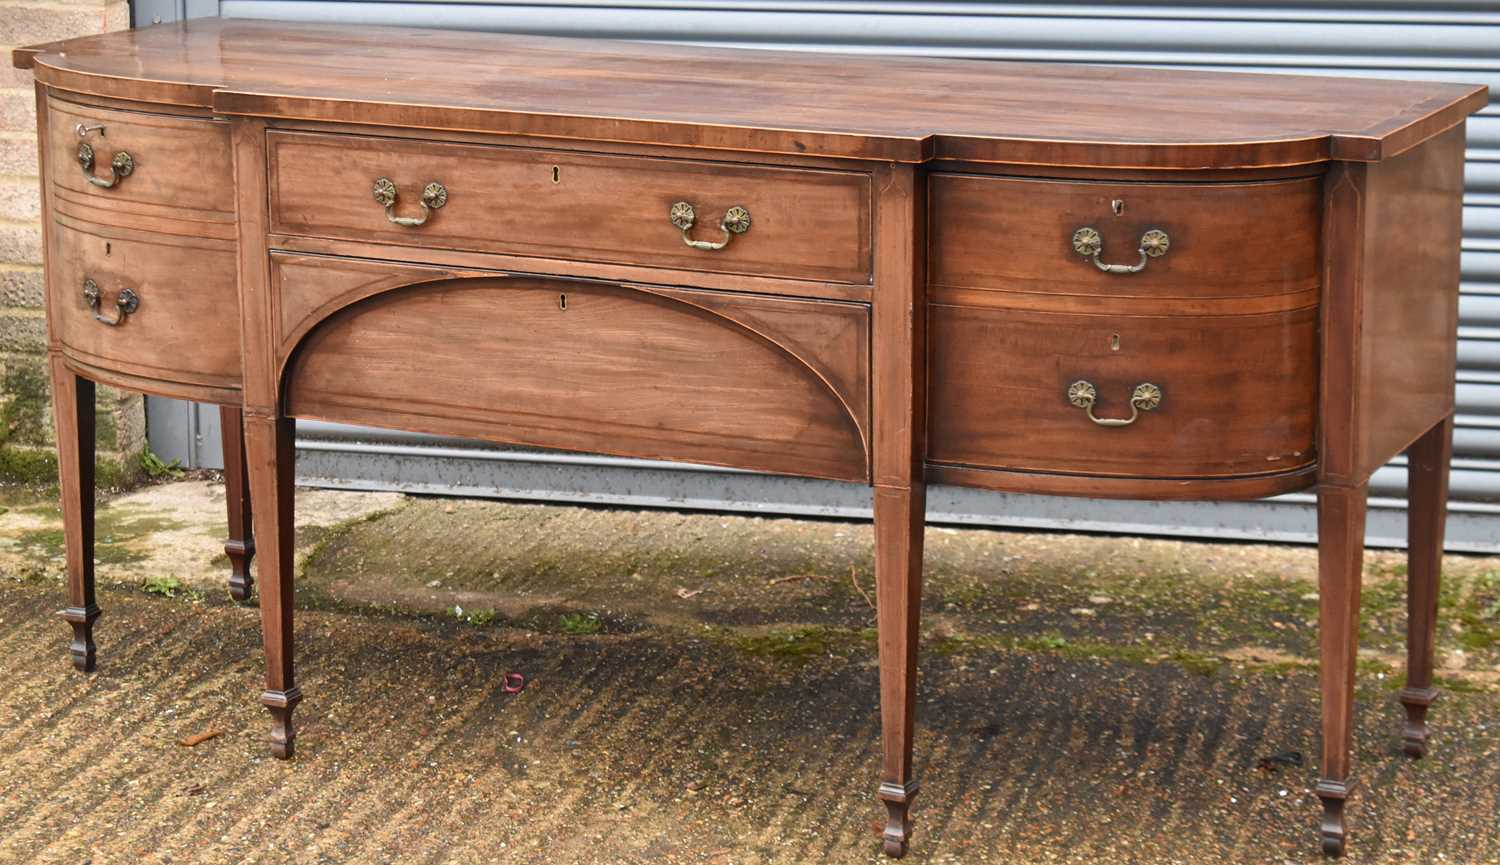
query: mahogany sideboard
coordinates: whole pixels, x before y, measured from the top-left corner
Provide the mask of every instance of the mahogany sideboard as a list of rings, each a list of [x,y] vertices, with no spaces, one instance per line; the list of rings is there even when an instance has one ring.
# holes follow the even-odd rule
[[[290,758],[298,690],[293,669],[293,418],[309,418],[865,483],[873,488],[887,854],[903,855],[909,842],[925,483],[1047,494],[1180,500],[1249,499],[1316,487],[1318,500],[1324,852],[1344,851],[1367,484],[1373,470],[1404,450],[1410,457],[1409,671],[1404,690],[1406,753],[1425,748],[1452,422],[1465,118],[1488,100],[1481,85],[746,51],[420,30],[206,19],[19,49],[15,65],[35,70],[44,191],[48,342],[59,445],[74,665],[93,669],[93,383],[224,405],[236,598],[250,594],[247,481],[253,499],[272,750]]]

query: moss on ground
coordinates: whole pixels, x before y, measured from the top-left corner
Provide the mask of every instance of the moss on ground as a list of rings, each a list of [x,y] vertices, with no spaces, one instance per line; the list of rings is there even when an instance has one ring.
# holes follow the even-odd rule
[[[44,515],[58,512],[58,489],[53,477],[48,483],[36,484],[28,484],[0,481],[0,507]]]
[[[833,657],[848,659],[853,657],[873,655],[876,644],[876,634],[873,628],[851,629],[822,626],[790,626],[759,629],[749,632],[731,629],[717,631],[717,636],[744,653],[791,666],[801,666],[816,658]]]
[[[1460,628],[1457,640],[1466,650],[1491,654],[1500,642],[1500,569],[1485,571],[1452,587],[1440,595],[1440,619],[1446,612],[1450,621],[1456,621]]]
[[[100,564],[120,564],[141,561],[148,557],[140,547],[153,534],[164,530],[180,528],[182,523],[149,513],[132,512],[121,509],[101,508],[96,511],[94,560]],[[21,533],[17,539],[18,544],[40,556],[58,558],[65,555],[65,538],[63,529],[50,527]],[[42,511],[51,517],[57,509],[34,506],[32,510]]]
[[[867,664],[876,658],[869,526],[844,523],[549,507],[409,498],[398,505],[328,527],[299,529],[298,605],[479,628],[511,628],[588,640],[644,631],[707,639],[750,656],[794,668],[828,657]],[[1314,550],[1302,548],[932,529],[929,534],[923,650],[940,658],[1015,653],[1131,665],[1170,666],[1195,675],[1242,681],[1245,677],[1302,675],[1316,671],[1318,608]],[[1463,650],[1469,669],[1445,668],[1450,677],[1482,691],[1500,653],[1500,571],[1491,560],[1451,557],[1441,595],[1440,655]],[[1398,687],[1405,642],[1405,576],[1400,554],[1371,552],[1364,587],[1361,686],[1378,691]],[[152,532],[177,526],[126,510],[102,509],[98,535],[101,562],[133,561],[133,544]],[[61,531],[35,531],[20,540],[40,557],[61,557]],[[0,504],[56,519],[54,503],[0,494]]]

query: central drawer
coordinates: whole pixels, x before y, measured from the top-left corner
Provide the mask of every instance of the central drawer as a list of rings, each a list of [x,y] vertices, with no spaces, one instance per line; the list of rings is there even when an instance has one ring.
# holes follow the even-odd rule
[[[273,132],[268,135],[272,233],[548,258],[848,283],[869,283],[871,270],[871,192],[869,175],[859,172],[723,164],[698,161],[317,133]]]

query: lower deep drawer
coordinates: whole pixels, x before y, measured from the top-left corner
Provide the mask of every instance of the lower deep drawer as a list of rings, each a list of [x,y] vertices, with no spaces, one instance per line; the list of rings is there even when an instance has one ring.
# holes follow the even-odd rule
[[[285,405],[292,416],[384,426],[506,443],[708,463],[779,473],[860,481],[868,479],[869,349],[867,305],[653,286],[478,272],[461,275],[433,268],[349,259],[276,254],[271,257],[286,341]]]
[[[236,260],[233,241],[163,235],[62,220],[54,222],[49,237],[52,247],[48,302],[50,323],[66,352],[90,364],[155,380],[219,387],[239,387],[241,369]]]
[[[935,305],[930,308],[929,457],[932,462],[1014,470],[1133,477],[1211,477],[1287,471],[1313,462],[1317,391],[1316,308],[1247,316],[1113,316],[1040,313],[1005,309]]]

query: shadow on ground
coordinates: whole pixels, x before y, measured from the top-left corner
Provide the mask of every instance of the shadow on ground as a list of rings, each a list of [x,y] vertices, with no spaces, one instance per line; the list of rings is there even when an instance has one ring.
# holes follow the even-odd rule
[[[190,480],[135,493],[103,508],[101,527],[100,673],[84,678],[68,668],[54,508],[47,501],[12,493],[0,528],[0,863],[839,863],[879,863],[878,725],[868,525],[303,492],[297,635],[303,703],[296,761],[267,758],[256,611],[227,601],[219,536],[223,488]],[[941,863],[1316,863],[1315,556],[1303,548],[929,529],[916,838],[910,861]],[[1496,647],[1500,626],[1500,561],[1452,557],[1445,563],[1443,682],[1431,759],[1410,762],[1399,755],[1403,567],[1398,555],[1369,556],[1351,863],[1500,862]],[[1295,750],[1311,758],[1305,766],[1258,770],[1259,758]],[[503,693],[506,671],[528,676],[523,694]],[[220,734],[191,748],[178,740],[211,731]]]

